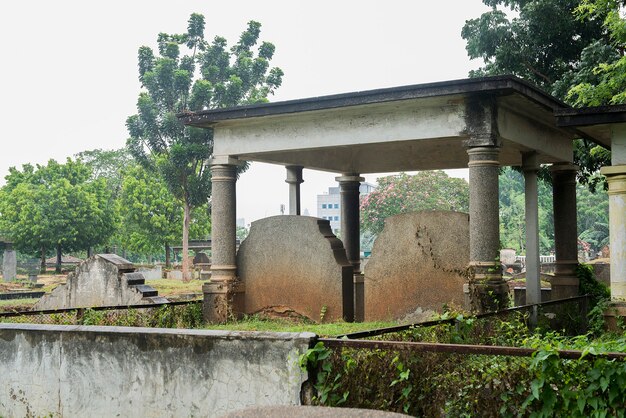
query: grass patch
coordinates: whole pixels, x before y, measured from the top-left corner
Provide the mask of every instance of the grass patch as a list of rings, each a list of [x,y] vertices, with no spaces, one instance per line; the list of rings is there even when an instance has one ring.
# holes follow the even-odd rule
[[[219,330],[248,331],[287,332],[312,332],[323,337],[332,337],[343,334],[379,328],[389,327],[399,325],[394,322],[371,322],[355,323],[339,322],[319,324],[310,322],[294,322],[293,320],[279,319],[265,319],[255,316],[249,316],[239,321],[235,321],[220,325],[212,324],[206,326],[206,329]]]
[[[30,298],[28,299],[20,299],[4,300],[0,300],[0,311],[18,310],[18,311],[31,309],[34,304],[40,299],[36,298]]]
[[[160,296],[166,297],[169,295],[175,295],[193,293],[202,293],[202,286],[204,282],[199,280],[192,280],[186,283],[181,280],[175,279],[155,279],[151,280],[147,280],[144,282],[157,290]]]

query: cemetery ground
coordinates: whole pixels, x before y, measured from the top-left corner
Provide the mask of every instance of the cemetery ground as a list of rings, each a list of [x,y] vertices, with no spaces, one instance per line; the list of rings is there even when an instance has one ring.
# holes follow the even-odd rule
[[[54,323],[64,324],[178,327],[246,331],[312,332],[318,335],[319,341],[298,359],[300,366],[308,370],[310,379],[308,404],[342,407],[357,407],[409,413],[419,416],[623,416],[626,396],[626,336],[624,324],[618,324],[618,329],[610,332],[603,328],[603,289],[594,281],[585,281],[584,291],[591,294],[589,318],[583,317],[576,301],[558,307],[539,307],[537,327],[529,326],[530,311],[513,311],[489,317],[476,317],[455,307],[448,307],[434,317],[430,323],[398,329],[398,322],[354,323],[325,323],[293,317],[268,319],[257,314],[221,325],[207,325],[203,323],[200,303],[112,312],[87,310],[78,321],[76,315],[54,317]],[[164,294],[186,293],[203,282],[196,280],[187,285],[181,281],[160,279]],[[60,276],[41,277],[41,282],[51,287],[64,279]],[[347,339],[336,337],[379,328],[371,335],[349,335]],[[551,321],[556,316],[564,321]]]

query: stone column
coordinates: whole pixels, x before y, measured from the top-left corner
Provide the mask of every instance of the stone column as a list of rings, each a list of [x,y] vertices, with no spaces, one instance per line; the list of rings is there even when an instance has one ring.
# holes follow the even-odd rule
[[[526,304],[533,304],[541,302],[540,263],[539,240],[538,203],[538,171],[540,167],[537,161],[537,157],[535,152],[531,152],[522,155],[522,168],[524,173],[525,185],[525,212],[526,234]]]
[[[605,313],[608,326],[615,330],[619,330],[617,326],[618,322],[617,317],[621,317],[622,322],[626,315],[626,124],[612,126],[611,151],[611,166],[602,168],[601,173],[606,176],[609,187],[609,222],[611,263],[610,267],[611,295],[612,303]]]
[[[301,215],[301,207],[300,188],[300,184],[304,182],[302,176],[303,166],[286,166],[287,176],[286,181],[289,185],[289,215]]]
[[[360,195],[359,191],[360,185],[365,179],[354,173],[349,173],[335,178],[339,182],[341,199],[340,204],[341,208],[341,236],[348,260],[354,266],[354,309],[356,321],[362,321],[364,317],[364,281],[360,269]]]
[[[550,169],[553,185],[553,196],[554,228],[556,265],[555,274],[552,280],[551,300],[578,296],[579,281],[575,273],[578,262],[577,231],[576,181],[577,166],[567,163],[553,164]]]
[[[601,168],[601,173],[606,176],[609,186],[609,222],[610,244],[610,264],[611,298],[613,302],[626,302],[626,165],[616,165]]]
[[[211,281],[203,286],[204,300],[203,309],[205,320],[212,322],[224,322],[233,316],[237,316],[243,312],[243,285],[237,280],[236,263],[236,178],[237,160],[222,158],[214,158],[211,163],[212,187],[211,212],[211,243],[212,247],[211,266]]]
[[[469,159],[470,217],[470,297],[472,309],[485,312],[504,308],[508,306],[508,285],[503,281],[499,254],[500,243],[499,230],[499,200],[498,195],[499,177],[499,147],[469,147],[467,151]]]

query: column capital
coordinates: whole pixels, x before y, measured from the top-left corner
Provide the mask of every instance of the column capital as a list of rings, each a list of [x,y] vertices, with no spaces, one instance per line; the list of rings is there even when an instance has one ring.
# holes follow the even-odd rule
[[[285,166],[287,173],[287,177],[285,182],[289,184],[300,184],[304,182],[302,172],[303,174],[303,167],[296,165],[288,165]]]
[[[245,162],[240,160],[236,158],[230,157],[232,156],[217,155],[212,157],[208,160],[208,165],[211,166],[221,165],[234,166],[239,166],[244,164]]]
[[[355,182],[364,182],[366,178],[360,177],[358,173],[346,173],[336,177],[335,180],[340,183]]]
[[[537,152],[531,151],[532,152],[522,153],[522,170],[525,172],[536,172],[540,169],[540,165],[537,159]]]
[[[465,149],[469,157],[468,167],[486,167],[490,166],[499,167],[500,163],[498,158],[500,147],[493,147],[480,146],[476,147],[469,147]]]
[[[608,194],[611,195],[626,195],[626,165],[620,165],[618,166],[612,166],[602,167],[600,171],[605,176],[606,176],[609,187]]]
[[[579,171],[579,166],[569,163],[556,163],[551,165],[549,169],[551,173],[560,172],[573,172],[575,173]]]
[[[215,164],[210,166],[211,174],[211,179],[212,183],[223,182],[236,182],[237,178],[237,165]]]
[[[601,174],[602,174],[608,178],[609,178],[622,175],[626,175],[626,165],[613,165],[611,166],[606,166],[601,168],[600,170]]]

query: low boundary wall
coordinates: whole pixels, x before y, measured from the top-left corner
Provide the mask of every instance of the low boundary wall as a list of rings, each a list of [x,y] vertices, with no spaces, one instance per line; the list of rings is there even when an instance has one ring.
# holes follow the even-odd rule
[[[88,416],[171,416],[175,417],[202,416],[214,417],[252,405],[299,405],[302,385],[308,377],[298,366],[298,358],[309,346],[315,337],[313,333],[275,333],[82,326],[62,326],[0,323],[0,417],[41,416],[83,417]]]

